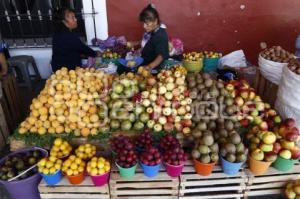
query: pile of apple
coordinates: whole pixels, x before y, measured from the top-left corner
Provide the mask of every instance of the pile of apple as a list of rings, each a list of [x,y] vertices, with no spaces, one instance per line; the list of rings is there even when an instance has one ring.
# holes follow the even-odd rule
[[[125,150],[134,150],[134,145],[128,136],[120,135],[113,137],[111,140],[110,144],[112,151],[116,153],[117,154],[118,154]]]
[[[136,165],[138,160],[137,156],[134,150],[133,149],[127,150],[125,149],[118,153],[116,158],[115,161],[120,167],[125,168],[130,168]]]
[[[140,156],[140,162],[145,165],[149,166],[153,166],[158,165],[161,163],[161,155],[158,149],[154,147],[150,147],[146,149]]]
[[[163,159],[164,163],[166,163],[170,165],[176,166],[183,165],[187,159],[187,155],[181,147],[175,147],[175,148],[165,151],[163,155]]]
[[[295,180],[297,181],[289,182],[287,185],[285,191],[285,195],[287,199],[296,199],[300,198],[300,180]]]
[[[249,150],[250,148],[250,155],[254,160],[261,161],[272,162],[276,160],[278,151],[276,141],[276,134],[270,131],[263,131],[258,128],[260,127],[255,126],[247,133],[246,137],[250,142]]]
[[[248,150],[243,143],[240,135],[236,132],[231,132],[228,136],[225,142],[221,144],[220,155],[226,160],[230,162],[235,162],[237,163],[246,161],[247,157]]]
[[[219,151],[219,147],[218,143],[215,142],[213,135],[211,131],[206,131],[198,141],[197,139],[197,142],[193,150],[192,151],[192,156],[194,160],[197,160],[204,164],[215,163],[219,160],[219,156],[218,155]]]
[[[148,128],[145,128],[143,132],[144,133],[139,134],[135,140],[135,146],[139,148],[140,149],[146,149],[151,147],[151,145],[152,147],[154,142],[150,131]]]
[[[242,80],[234,80],[229,82],[226,86],[226,88],[234,99],[235,103],[238,107],[238,114],[237,118],[240,122],[243,127],[248,127],[252,124],[259,126],[262,131],[270,130],[277,124],[281,122],[281,118],[277,114],[275,110],[271,108],[271,107],[268,103],[264,103],[260,97],[260,96],[256,94],[254,89],[250,87],[250,86],[246,81]]]
[[[179,143],[178,139],[177,139],[173,136],[169,134],[167,134],[161,138],[159,143],[159,147],[162,151],[163,152],[171,150],[177,147],[180,147],[180,143]]]
[[[299,159],[300,157],[300,149],[297,145],[297,144],[300,140],[299,130],[298,129],[295,125],[295,120],[291,118],[287,118],[277,127],[274,128],[274,131],[277,135],[279,139],[277,141],[276,146],[276,152],[279,153],[279,156],[285,159]]]
[[[150,116],[150,120],[147,121],[147,127],[154,130],[154,132],[158,132],[163,131],[170,132],[175,129],[179,132],[186,134],[190,133],[190,127],[192,124],[191,120],[192,116],[190,112],[191,112],[191,106],[192,100],[189,96],[189,92],[186,86],[185,82],[186,70],[181,66],[177,66],[169,70],[163,70],[157,75],[157,79],[153,78],[151,81],[152,87],[149,87],[150,90],[143,91],[141,104],[145,107],[146,111]]]

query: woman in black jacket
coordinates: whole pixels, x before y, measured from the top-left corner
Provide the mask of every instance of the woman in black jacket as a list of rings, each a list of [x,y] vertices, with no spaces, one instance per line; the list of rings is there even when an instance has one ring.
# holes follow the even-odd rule
[[[75,11],[71,9],[67,8],[61,8],[54,16],[54,30],[55,32],[53,36],[52,45],[52,52],[53,50],[52,59],[52,64],[51,62],[53,72],[63,67],[67,67],[70,70],[74,69],[78,66],[81,66],[81,55],[93,57],[97,56],[98,52],[93,50],[82,42],[73,30],[77,28],[77,20],[75,16]]]

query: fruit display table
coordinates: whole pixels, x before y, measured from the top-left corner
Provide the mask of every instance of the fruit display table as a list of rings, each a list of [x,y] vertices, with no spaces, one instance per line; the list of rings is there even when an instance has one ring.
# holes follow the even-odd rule
[[[267,173],[262,175],[256,176],[251,173],[248,169],[245,169],[246,174],[247,172],[248,180],[245,192],[245,197],[250,196],[256,196],[273,195],[280,194],[284,192],[284,189],[288,181],[300,179],[300,164],[298,163],[293,166],[295,167],[288,172],[282,172],[277,170],[272,167],[269,168]]]
[[[215,167],[211,175],[207,176],[202,176],[197,174],[194,168],[193,163],[190,159],[186,164],[183,171],[182,175],[180,177],[180,183],[179,198],[182,199],[191,198],[197,199],[226,198],[244,198],[244,190],[246,189],[246,185],[248,178],[246,174],[242,168],[239,173],[234,176],[230,176],[223,173],[222,169],[219,165],[215,166]]]
[[[140,198],[148,199],[152,198],[169,199],[174,199],[178,198],[179,184],[179,178],[172,178],[168,176],[164,167],[162,166],[158,175],[152,178],[146,177],[143,173],[142,169],[138,165],[135,175],[131,179],[127,180],[121,178],[118,172],[116,167],[114,166],[111,173],[110,180],[110,184],[109,182],[110,187],[111,199],[122,198],[131,198],[129,199]]]
[[[61,182],[54,186],[49,186],[42,180],[38,187],[40,192],[40,195],[41,199],[80,199],[84,198],[93,199],[108,199],[110,198],[109,189],[109,185],[107,184],[101,187],[96,187],[91,180],[90,177],[86,177],[84,181],[79,185],[73,185],[69,183],[69,181],[65,178],[63,178]]]

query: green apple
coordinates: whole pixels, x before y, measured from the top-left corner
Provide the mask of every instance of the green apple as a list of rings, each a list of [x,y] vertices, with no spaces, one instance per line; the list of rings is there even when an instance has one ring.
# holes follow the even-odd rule
[[[151,129],[153,129],[154,125],[155,125],[155,121],[153,120],[149,120],[147,123],[147,127]]]
[[[264,158],[264,152],[260,149],[254,149],[256,150],[252,151],[251,156],[252,158],[258,161],[262,161]]]
[[[273,149],[273,144],[266,144],[264,143],[260,145],[260,149],[264,152],[271,152]]]
[[[148,113],[143,112],[142,114],[141,112],[140,118],[141,122],[145,123],[148,122],[148,121],[150,118]]]
[[[113,88],[113,92],[118,93],[116,94],[121,94],[123,92],[124,88],[124,87],[121,83],[117,83],[115,84],[114,84]]]
[[[281,150],[279,154],[279,156],[285,159],[291,159],[292,155],[291,151],[284,149],[285,150]]]

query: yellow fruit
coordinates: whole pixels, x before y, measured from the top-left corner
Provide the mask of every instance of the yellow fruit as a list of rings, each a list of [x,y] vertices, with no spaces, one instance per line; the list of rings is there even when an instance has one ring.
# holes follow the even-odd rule
[[[90,121],[94,123],[98,122],[99,120],[99,116],[96,114],[94,114],[90,116]]]
[[[97,166],[100,170],[101,169],[104,167],[104,163],[102,162],[98,162]]]
[[[103,169],[99,169],[98,174],[101,175],[105,173],[105,170]]]
[[[93,168],[90,173],[92,176],[98,175],[98,170],[95,168]]]
[[[110,166],[105,166],[104,168],[105,172],[108,172],[110,170]]]
[[[76,164],[79,165],[81,164],[82,160],[80,158],[76,158],[75,161]]]
[[[44,167],[46,164],[46,159],[44,158],[42,159],[38,162],[38,166],[40,167]]]
[[[84,167],[80,166],[78,168],[78,172],[82,173],[83,171],[84,173]]]
[[[39,111],[35,110],[32,110],[31,113],[33,116],[37,118],[39,115]]]
[[[44,115],[48,114],[48,112],[47,108],[43,107],[42,107],[38,110],[40,115]]]
[[[56,168],[55,167],[51,167],[49,170],[50,175],[51,174],[54,174],[56,172]]]
[[[90,154],[92,152],[92,148],[88,147],[86,148],[85,149],[85,153]]]
[[[75,170],[79,167],[78,166],[76,163],[72,163],[71,165],[71,169],[74,170]]]
[[[51,162],[55,163],[57,159],[55,156],[50,156],[49,159]]]
[[[87,128],[83,128],[81,131],[81,135],[85,137],[86,137],[90,134],[90,130]]]
[[[49,169],[45,168],[42,170],[42,172],[43,174],[48,175],[49,173]]]
[[[64,166],[69,167],[70,167],[71,163],[72,163],[70,159],[67,159],[63,164]]]
[[[76,159],[76,156],[74,155],[72,155],[68,158],[73,161]]]
[[[54,165],[55,170],[56,169],[57,170],[61,169],[61,164],[57,163]]]
[[[60,146],[62,144],[63,140],[60,138],[56,138],[54,142],[55,147],[56,146]]]
[[[49,161],[47,162],[46,163],[46,168],[48,168],[48,169],[52,167],[53,167],[54,163]]]
[[[97,157],[94,157],[90,160],[93,161],[97,161]]]
[[[96,168],[97,167],[97,163],[95,162],[91,162],[91,166],[92,168]]]
[[[68,176],[72,176],[73,174],[73,170],[69,169],[66,171],[66,173]]]
[[[44,127],[40,127],[38,130],[38,132],[40,135],[44,135],[46,133],[46,129]]]

